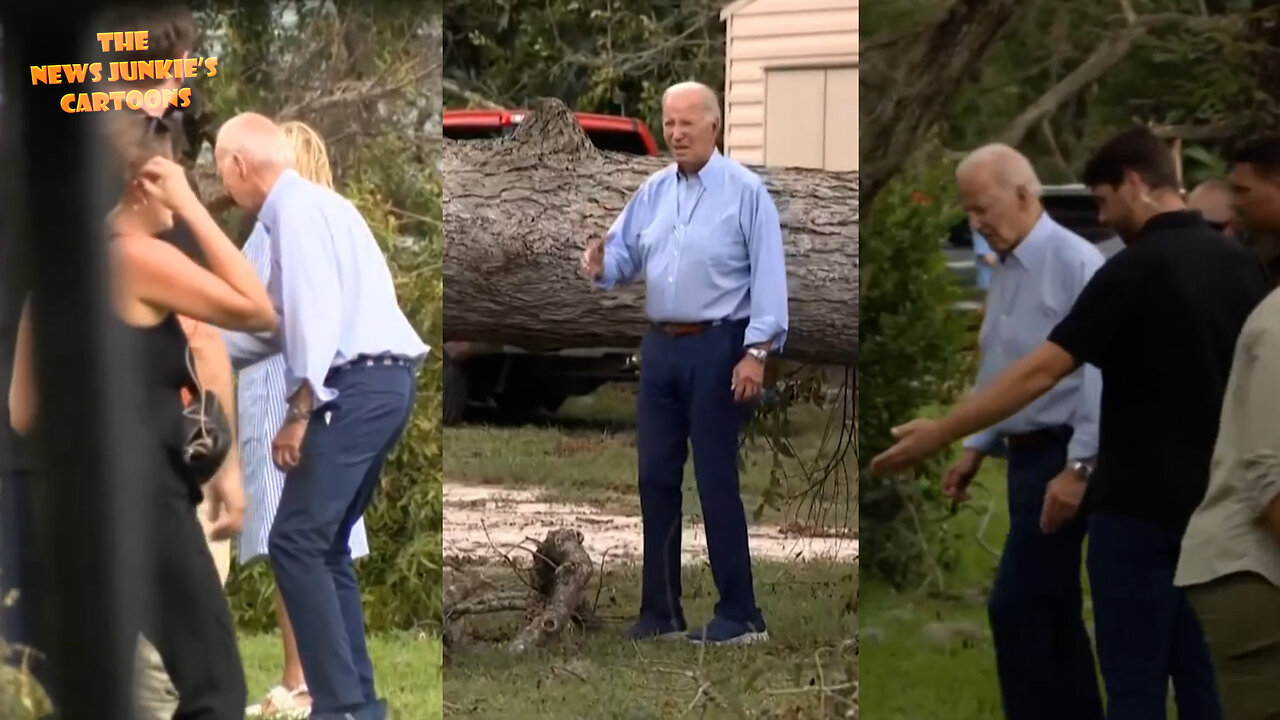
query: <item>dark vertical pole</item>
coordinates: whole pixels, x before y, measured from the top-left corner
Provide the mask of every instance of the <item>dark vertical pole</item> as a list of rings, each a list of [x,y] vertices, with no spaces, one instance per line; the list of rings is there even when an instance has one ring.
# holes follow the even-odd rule
[[[53,639],[44,649],[58,679],[61,717],[76,720],[126,720],[132,717],[132,677],[138,603],[147,593],[140,592],[138,571],[145,527],[139,508],[138,479],[146,469],[139,466],[138,420],[132,404],[137,397],[123,336],[113,318],[109,295],[104,218],[116,195],[98,158],[102,156],[94,114],[64,114],[58,103],[64,93],[92,90],[82,85],[32,87],[29,66],[84,61],[94,29],[83,5],[63,0],[4,4],[5,129],[13,135],[5,171],[20,176],[4,210],[14,214],[12,241],[28,243],[38,377],[41,404],[36,446],[39,471],[35,484],[41,567],[52,573],[49,614]]]

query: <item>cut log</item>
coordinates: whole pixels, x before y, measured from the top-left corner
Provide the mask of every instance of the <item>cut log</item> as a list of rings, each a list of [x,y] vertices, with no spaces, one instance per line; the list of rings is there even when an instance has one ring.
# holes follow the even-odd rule
[[[562,102],[542,98],[509,138],[493,141],[446,141],[443,164],[445,339],[514,345],[532,351],[593,347],[637,347],[648,326],[643,310],[643,285],[606,292],[595,290],[578,273],[580,255],[588,239],[602,237],[635,190],[668,160],[597,151]],[[787,257],[790,325],[785,357],[808,362],[840,365],[856,363],[858,336],[858,174],[799,169],[751,168],[766,180],[781,218]]]
[[[584,537],[580,531],[570,528],[559,528],[549,532],[533,551],[534,561],[527,588],[517,589],[501,587],[483,573],[483,569],[446,568],[443,598],[444,641],[447,655],[465,640],[464,619],[470,616],[517,611],[525,614],[526,624],[507,644],[508,651],[517,654],[546,645],[562,636],[569,627],[598,630],[603,624],[586,597],[587,586],[594,574],[594,566],[583,545]]]

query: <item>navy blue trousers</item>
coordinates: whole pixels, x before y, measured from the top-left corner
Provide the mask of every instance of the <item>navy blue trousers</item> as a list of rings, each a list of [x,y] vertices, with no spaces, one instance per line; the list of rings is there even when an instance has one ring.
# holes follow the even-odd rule
[[[307,429],[299,465],[287,475],[268,545],[269,560],[296,635],[300,659],[313,701],[313,720],[337,720],[349,714],[356,720],[384,720],[386,706],[376,695],[372,663],[367,649],[361,600],[349,547],[350,530],[367,509],[379,483],[382,466],[407,426],[414,400],[414,372],[405,366],[359,363],[330,374],[328,384],[339,392],[337,400],[316,410]]]
[[[1004,546],[988,607],[1005,716],[1010,720],[1102,720],[1103,712],[1091,645],[1083,619],[1081,571],[1083,542],[1088,521],[1083,513],[1054,534],[1043,534],[1039,525],[1047,484],[1066,467],[1071,427],[1054,428],[1051,439],[1037,446],[1009,449],[1007,478],[1010,530]]]
[[[1217,695],[1213,665],[1198,621],[1182,589],[1172,584],[1181,549],[1181,535],[1145,520],[1115,514],[1095,513],[1090,517],[1090,538],[1087,562],[1093,601],[1099,661],[1107,693],[1109,719],[1116,720],[1165,720],[1169,680],[1173,681],[1179,720],[1221,720],[1222,714]]]
[[[696,334],[677,337],[653,329],[642,339],[637,407],[637,441],[639,490],[643,527],[643,556],[641,615],[683,624],[680,571],[681,564],[682,490],[684,467],[692,444],[696,483],[703,515],[712,574],[719,596],[714,614],[727,620],[764,626],[754,593],[745,511],[740,496],[737,458],[740,430],[747,410],[732,399],[732,369],[744,355],[745,320],[713,324]]]

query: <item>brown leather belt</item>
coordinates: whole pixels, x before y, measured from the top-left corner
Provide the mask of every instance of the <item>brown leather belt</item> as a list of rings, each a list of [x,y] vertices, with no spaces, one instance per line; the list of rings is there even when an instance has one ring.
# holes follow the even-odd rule
[[[1057,434],[1055,430],[1051,428],[1044,428],[1026,433],[1006,435],[1004,439],[1009,448],[1028,448],[1037,447],[1047,443],[1055,438]]]
[[[703,322],[701,323],[651,323],[655,329],[674,337],[693,335],[701,332],[707,327],[708,323]]]

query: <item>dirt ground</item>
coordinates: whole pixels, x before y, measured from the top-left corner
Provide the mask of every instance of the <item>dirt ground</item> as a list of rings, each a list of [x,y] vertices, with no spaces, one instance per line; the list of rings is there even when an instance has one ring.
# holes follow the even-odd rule
[[[584,533],[586,550],[599,563],[603,557],[605,565],[634,563],[642,556],[640,517],[610,514],[589,506],[544,502],[536,491],[446,482],[444,488],[444,553],[446,557],[491,557],[498,562],[500,553],[508,554],[519,545],[533,546],[526,539],[540,539],[551,529],[568,526],[577,528]],[[858,540],[847,537],[806,537],[769,525],[749,526],[749,538],[753,559],[791,561],[822,559],[853,561],[858,555]],[[686,564],[706,559],[706,536],[700,524],[687,524],[682,536],[682,553]]]

